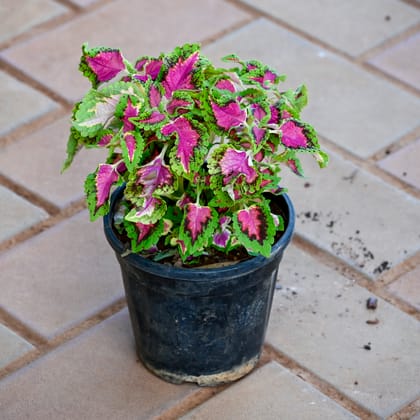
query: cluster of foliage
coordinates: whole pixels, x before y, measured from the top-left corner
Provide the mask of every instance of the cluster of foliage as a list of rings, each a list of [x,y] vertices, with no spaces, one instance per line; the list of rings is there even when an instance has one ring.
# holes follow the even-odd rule
[[[300,112],[307,102],[307,91],[303,85],[294,90],[279,91],[279,85],[286,78],[258,60],[243,61],[233,54],[223,58],[230,68],[216,68],[201,52],[198,44],[187,44],[159,57],[141,57],[133,64],[127,61],[118,49],[100,47],[91,49],[84,43],[79,69],[92,82],[92,87],[80,102],[75,104],[64,169],[70,165],[76,153],[82,148],[105,148],[109,151],[107,159],[88,175],[84,184],[91,220],[109,213],[110,195],[115,186],[125,184],[124,196],[114,220],[115,227],[130,239],[132,251],[158,256],[178,252],[184,262],[215,248],[226,253],[241,245],[252,255],[269,255],[277,231],[283,229],[282,217],[271,212],[269,194],[279,195],[285,191],[281,185],[281,168],[285,167],[302,176],[302,168],[296,153],[304,151],[313,155],[321,167],[327,164],[328,156],[321,150],[313,127],[300,120]]]

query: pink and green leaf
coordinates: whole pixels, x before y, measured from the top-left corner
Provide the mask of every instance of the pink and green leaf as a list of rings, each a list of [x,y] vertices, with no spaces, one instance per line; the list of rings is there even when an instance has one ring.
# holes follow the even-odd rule
[[[230,92],[234,93],[235,91],[235,86],[232,81],[231,81],[227,79],[221,79],[216,83],[216,87],[219,89],[223,90],[227,90]]]
[[[97,171],[96,180],[96,207],[99,208],[109,199],[111,188],[118,180],[119,176],[115,169],[114,165],[106,164],[100,164]]]
[[[162,98],[161,94],[159,90],[155,85],[151,85],[149,91],[149,99],[150,105],[152,108],[156,108],[158,107],[160,103]]]
[[[137,166],[139,161],[141,160],[144,148],[144,142],[139,132],[135,131],[124,133],[123,139],[121,142],[121,147],[123,159],[126,166],[129,170],[133,170]]]
[[[152,224],[156,223],[163,218],[166,212],[167,208],[165,201],[154,197],[150,197],[145,199],[142,207],[134,208],[125,216],[125,219],[130,222],[146,224]]]
[[[162,127],[161,131],[164,136],[169,136],[176,132],[178,139],[176,153],[176,158],[180,159],[181,166],[186,173],[190,173],[191,168],[191,164],[194,158],[194,152],[199,144],[200,135],[192,126],[189,120],[184,117],[179,117]]]
[[[158,124],[165,120],[166,116],[158,111],[153,110],[150,115],[145,118],[143,118],[138,121],[141,126],[143,127],[147,127],[148,125],[153,126]]]
[[[259,205],[254,204],[244,209],[237,211],[233,216],[233,222],[234,232],[240,241],[251,253],[260,254],[267,257],[271,254],[271,247],[274,241],[275,228],[273,220],[267,203],[264,202]]]
[[[239,104],[236,102],[232,102],[225,106],[220,106],[213,102],[212,101],[211,106],[218,126],[226,130],[230,130],[232,128],[237,127],[241,125],[245,122],[246,118],[246,111],[241,109]]]
[[[293,149],[307,149],[313,147],[310,141],[305,134],[305,128],[293,120],[289,120],[284,123],[280,126],[281,134],[281,140],[282,144],[288,148]]]
[[[164,221],[160,220],[156,223],[152,224],[135,223],[124,220],[124,226],[128,236],[131,240],[131,250],[134,252],[139,252],[147,250],[155,246],[158,242],[163,233],[163,222]]]
[[[101,129],[106,128],[115,117],[114,116],[116,107],[120,99],[120,95],[118,94],[108,97],[101,95],[94,91],[93,91],[85,97],[76,113],[76,117],[73,125],[79,132],[83,136],[92,136],[98,133]]]
[[[181,224],[179,235],[179,239],[183,241],[187,249],[188,254],[194,254],[206,245],[209,239],[213,234],[218,222],[218,218],[216,212],[210,207],[192,203],[188,203],[184,209],[184,217]]]
[[[216,231],[213,236],[213,245],[217,248],[223,250],[227,249],[231,238],[231,232],[229,228],[228,228],[231,222],[231,218],[227,216],[222,216],[219,220],[219,225]]]
[[[165,95],[168,99],[172,96],[173,92],[177,90],[194,89],[195,87],[192,81],[192,77],[195,65],[199,58],[199,52],[195,52],[184,60],[181,58],[179,58],[177,63],[169,69],[164,81],[163,80],[163,85],[165,89]]]
[[[135,78],[145,83],[149,78],[152,80],[156,80],[159,74],[163,64],[162,60],[154,58],[143,57],[137,60],[135,64],[135,69],[139,71],[140,73],[134,75]]]
[[[259,83],[262,87],[267,89],[268,88],[270,84],[274,84],[277,83],[278,79],[278,75],[272,71],[270,70],[266,70],[262,76],[259,76],[251,77],[251,79]]]
[[[109,164],[100,164],[96,171],[88,175],[85,182],[85,191],[88,208],[92,222],[98,218],[98,217],[103,216],[109,212],[109,199],[112,186],[117,184],[119,180],[119,176],[114,167]]]
[[[256,171],[252,166],[252,161],[249,155],[244,151],[238,151],[229,147],[225,152],[223,157],[220,161],[219,166],[220,164],[221,171],[224,176],[223,182],[225,186],[235,178],[240,175],[244,175],[247,183],[251,183],[255,181],[258,175]]]
[[[166,109],[168,113],[172,115],[176,113],[182,113],[179,111],[186,111],[192,107],[193,103],[187,100],[174,98],[167,104]]]
[[[135,126],[131,120],[131,118],[134,118],[138,116],[139,112],[139,111],[138,107],[134,106],[131,101],[130,97],[128,97],[126,106],[123,112],[123,115],[122,119],[123,123],[123,131],[125,132],[134,130]]]
[[[259,145],[263,140],[267,133],[267,130],[263,128],[261,128],[257,126],[253,126],[252,129],[252,133],[254,137],[256,144]]]
[[[142,166],[137,173],[138,178],[136,183],[143,186],[143,194],[146,196],[150,196],[157,191],[158,192],[170,192],[173,190],[174,180],[173,176],[168,166],[164,163],[163,158],[159,155],[154,160],[147,164]]]
[[[82,47],[82,55],[79,67],[80,71],[91,81],[93,87],[97,87],[100,83],[107,82],[111,80],[123,71],[127,69],[122,54],[118,49],[104,48],[97,48],[89,49],[86,43]]]
[[[99,134],[99,140],[97,144],[100,147],[105,147],[109,145],[114,137],[115,134],[114,133],[110,131],[104,130],[104,132]]]
[[[97,135],[99,131],[105,129],[115,120],[118,109],[120,105],[121,98],[131,90],[126,82],[117,82],[104,87],[99,91],[92,89],[85,96],[78,106],[73,119],[73,127],[79,132],[81,136],[86,137]]]
[[[221,231],[217,231],[213,236],[213,244],[216,248],[221,249],[223,250],[227,248],[231,237],[231,232],[226,229]]]
[[[303,169],[301,163],[299,159],[294,156],[289,156],[286,161],[286,165],[292,170],[292,172],[299,176],[303,177],[304,175]]]

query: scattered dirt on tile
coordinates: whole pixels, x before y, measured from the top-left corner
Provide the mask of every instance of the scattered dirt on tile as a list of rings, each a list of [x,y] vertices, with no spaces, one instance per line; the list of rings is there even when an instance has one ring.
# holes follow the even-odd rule
[[[378,275],[392,267],[390,261],[384,261],[379,264],[375,264],[375,255],[365,242],[363,238],[363,234],[359,228],[355,227],[354,232],[345,238],[342,234],[342,220],[350,213],[348,212],[344,215],[339,215],[335,214],[331,211],[328,212],[305,210],[296,215],[298,222],[302,224],[309,223],[319,223],[321,228],[325,230],[331,237],[330,246],[335,255],[344,259],[351,260],[357,268],[369,271],[375,275]],[[358,171],[356,171],[345,179],[354,179]]]
[[[359,171],[358,169],[355,169],[352,173],[347,176],[343,176],[342,179],[345,181],[349,181],[349,182],[351,185],[354,181]]]
[[[368,351],[370,351],[372,349],[371,342],[369,342],[363,346],[363,350],[364,349]]]
[[[374,274],[380,274],[385,271],[390,269],[391,267],[389,262],[388,261],[384,261],[376,267],[373,271]]]

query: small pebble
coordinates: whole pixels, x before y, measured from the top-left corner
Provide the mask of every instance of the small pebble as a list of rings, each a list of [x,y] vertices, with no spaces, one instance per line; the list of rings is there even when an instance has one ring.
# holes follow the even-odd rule
[[[377,308],[378,303],[378,299],[374,297],[369,297],[366,302],[366,305],[367,309],[374,310]]]

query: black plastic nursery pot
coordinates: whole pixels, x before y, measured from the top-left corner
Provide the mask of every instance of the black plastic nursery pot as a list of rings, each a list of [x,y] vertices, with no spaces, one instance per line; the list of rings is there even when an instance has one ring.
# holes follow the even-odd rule
[[[259,360],[268,323],[279,265],[284,251],[291,239],[294,227],[295,213],[289,197],[284,194],[276,198],[284,214],[285,230],[278,242],[274,244],[270,258],[256,257],[229,266],[216,268],[181,268],[152,261],[137,254],[125,253],[124,245],[115,234],[112,224],[114,206],[123,193],[123,189],[119,188],[113,194],[110,214],[104,217],[104,228],[107,239],[114,250],[120,265],[138,356],[145,366],[156,375],[172,383],[193,382],[205,386],[211,386],[236,380],[250,372]]]

